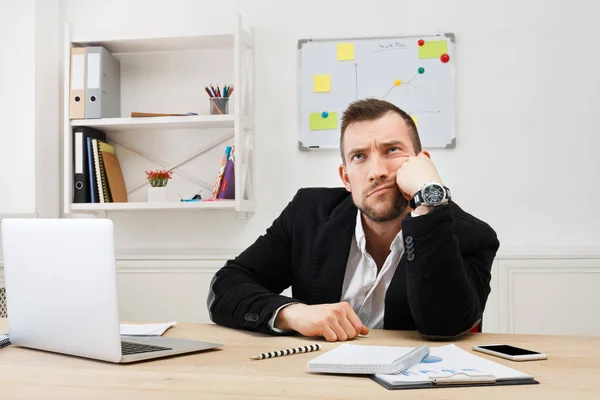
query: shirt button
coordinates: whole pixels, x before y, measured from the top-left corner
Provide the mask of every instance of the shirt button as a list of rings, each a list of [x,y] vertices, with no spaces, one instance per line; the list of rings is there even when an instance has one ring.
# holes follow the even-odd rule
[[[413,261],[415,257],[414,252],[413,254],[412,252],[407,255],[407,260],[409,261]]]
[[[411,236],[407,236],[405,239],[406,246],[407,245],[409,245],[413,243],[413,237]]]

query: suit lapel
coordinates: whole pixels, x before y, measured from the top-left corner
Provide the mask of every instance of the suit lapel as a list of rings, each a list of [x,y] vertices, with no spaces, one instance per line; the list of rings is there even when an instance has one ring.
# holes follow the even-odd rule
[[[313,246],[311,268],[311,303],[316,304],[340,302],[343,283],[351,242],[355,229],[357,210],[350,195],[332,212],[329,220],[319,228]]]

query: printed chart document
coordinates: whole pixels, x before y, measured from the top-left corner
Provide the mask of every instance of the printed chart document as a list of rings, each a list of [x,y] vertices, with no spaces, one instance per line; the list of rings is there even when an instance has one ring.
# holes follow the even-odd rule
[[[430,347],[430,356],[422,362],[398,374],[375,374],[372,379],[389,389],[403,389],[436,387],[459,386],[490,385],[505,385],[538,384],[532,376],[468,352],[454,345],[448,345],[439,347]]]

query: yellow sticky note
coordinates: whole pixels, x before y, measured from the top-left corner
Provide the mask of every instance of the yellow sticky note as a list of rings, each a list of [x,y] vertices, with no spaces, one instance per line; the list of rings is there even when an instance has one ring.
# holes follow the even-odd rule
[[[330,92],[331,88],[331,82],[330,75],[314,75],[314,92],[318,93],[321,92]]]
[[[447,53],[447,40],[441,40],[439,41],[425,41],[423,46],[419,46],[419,59],[428,58],[438,58],[442,55]]]
[[[414,115],[411,116],[411,117],[415,124],[415,126],[419,127],[418,126],[418,120],[416,116]]]
[[[339,43],[341,44],[337,44],[337,60],[339,61],[343,61],[354,60],[354,44],[352,43]]]
[[[326,112],[321,113],[310,113],[310,130],[323,130],[338,129],[338,116],[337,112],[332,112],[330,113]]]

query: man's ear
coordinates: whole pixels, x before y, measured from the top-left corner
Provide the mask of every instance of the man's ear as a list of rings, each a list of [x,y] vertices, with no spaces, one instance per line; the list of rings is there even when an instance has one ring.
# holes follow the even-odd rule
[[[339,167],[339,174],[342,181],[345,187],[348,192],[351,192],[351,188],[348,177],[347,169],[345,164],[341,164]]]
[[[425,150],[422,150],[421,153],[428,157],[430,160],[431,158],[431,156],[429,152]]]

